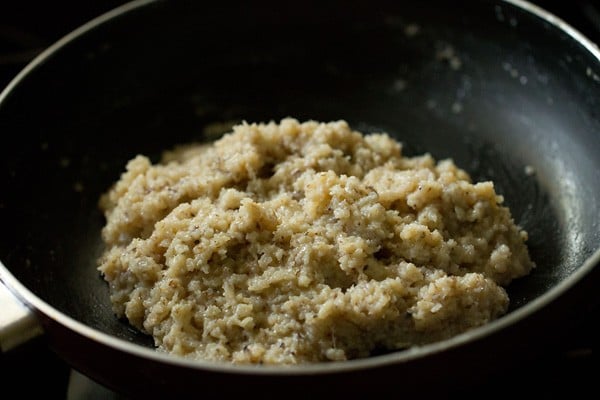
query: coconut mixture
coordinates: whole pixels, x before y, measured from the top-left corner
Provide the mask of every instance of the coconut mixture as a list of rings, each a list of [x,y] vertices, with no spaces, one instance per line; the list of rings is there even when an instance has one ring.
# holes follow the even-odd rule
[[[533,269],[525,243],[527,236],[514,222],[492,182],[472,183],[467,173],[448,160],[435,161],[430,155],[403,157],[401,144],[382,133],[364,135],[351,129],[345,121],[325,123],[284,119],[278,124],[240,124],[215,143],[185,146],[166,153],[161,163],[154,165],[144,155],[132,159],[118,182],[99,201],[107,221],[102,233],[106,248],[98,267],[109,286],[115,313],[154,338],[158,350],[195,359],[241,363],[291,364],[367,357],[374,351],[401,349],[447,338],[490,321],[506,313],[509,300],[503,287]]]

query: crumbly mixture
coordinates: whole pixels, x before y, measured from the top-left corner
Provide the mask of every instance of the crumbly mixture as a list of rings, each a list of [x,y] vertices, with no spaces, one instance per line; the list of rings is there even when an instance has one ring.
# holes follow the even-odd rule
[[[116,315],[126,318],[135,327],[153,336],[158,350],[191,358],[238,363],[292,364],[364,357],[383,349],[393,350],[443,339],[491,321],[506,312],[509,300],[503,287],[533,268],[525,243],[526,235],[514,222],[491,182],[471,183],[469,176],[450,160],[435,161],[430,155],[403,158],[400,144],[385,134],[364,135],[351,129],[345,121],[326,123],[285,119],[278,124],[241,124],[215,143],[185,146],[166,153],[162,162],[154,165],[143,155],[132,159],[118,182],[100,199],[107,221],[102,233],[107,247],[98,267],[110,287],[111,298]]]

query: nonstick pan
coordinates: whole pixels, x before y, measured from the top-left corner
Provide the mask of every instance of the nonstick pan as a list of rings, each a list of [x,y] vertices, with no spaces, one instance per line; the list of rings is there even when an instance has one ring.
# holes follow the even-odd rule
[[[406,392],[474,379],[540,353],[559,340],[568,316],[583,312],[598,303],[596,266],[600,260],[600,51],[571,27],[528,2],[512,1],[326,2],[319,4],[135,1],[97,18],[55,44],[26,67],[0,96],[0,131],[5,142],[0,171],[0,219],[4,235],[0,243],[1,343],[5,350],[39,334],[61,358],[96,381],[128,396],[253,392],[280,396],[292,390],[304,394],[353,394],[398,388]],[[102,250],[100,231],[104,221],[97,205],[99,197],[120,175],[128,159],[144,153],[156,161],[162,151],[178,144],[208,139],[215,126],[241,121],[275,121],[288,116],[325,121],[343,119],[362,132],[385,131],[403,143],[406,155],[429,152],[437,159],[450,157],[476,180],[493,180],[517,222],[529,232],[529,251],[537,266],[531,275],[508,286],[512,306],[506,317],[443,342],[347,362],[287,367],[234,366],[184,360],[155,352],[149,339],[113,316],[106,286],[95,267]]]

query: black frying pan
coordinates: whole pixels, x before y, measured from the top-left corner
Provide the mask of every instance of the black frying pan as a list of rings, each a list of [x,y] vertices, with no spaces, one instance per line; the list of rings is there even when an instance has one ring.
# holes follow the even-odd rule
[[[4,231],[0,246],[0,291],[7,300],[7,289],[31,309],[19,323],[0,328],[3,343],[25,339],[42,328],[49,346],[74,367],[111,388],[127,394],[172,394],[217,389],[220,393],[269,387],[299,388],[305,393],[359,393],[364,389],[399,387],[411,389],[434,380],[448,383],[465,376],[475,377],[539,352],[557,340],[564,317],[599,301],[594,289],[600,257],[600,190],[600,52],[586,39],[554,17],[523,1],[341,2],[335,5],[281,5],[148,1],[135,1],[94,21],[66,37],[32,62],[0,96],[0,132],[15,143],[4,150],[0,170],[0,219]],[[519,224],[529,232],[530,254],[539,267],[528,277],[510,285],[511,312],[496,322],[446,341],[406,351],[345,362],[285,368],[234,366],[188,361],[156,353],[149,340],[112,315],[106,284],[95,269],[102,247],[99,233],[104,221],[97,207],[98,197],[118,178],[127,160],[141,152],[157,160],[161,151],[180,143],[207,139],[202,130],[213,122],[278,120],[286,116],[327,121],[343,118],[362,132],[386,131],[404,143],[407,155],[429,152],[437,159],[451,157],[477,180],[493,180]]]

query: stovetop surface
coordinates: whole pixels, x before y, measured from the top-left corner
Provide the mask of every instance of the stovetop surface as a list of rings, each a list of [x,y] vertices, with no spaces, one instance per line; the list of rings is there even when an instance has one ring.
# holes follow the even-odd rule
[[[123,0],[56,0],[52,2],[28,0],[10,3],[10,8],[5,8],[8,2],[0,2],[0,87],[4,87],[19,71],[35,55],[62,36],[90,19],[123,3]],[[596,325],[600,312],[597,308],[581,320],[572,321],[572,327],[565,340],[539,359],[515,367],[509,373],[513,384],[509,389],[504,384],[506,376],[489,377],[488,381],[468,384],[472,388],[487,389],[492,388],[497,395],[513,395],[512,388],[525,387],[539,395],[555,395],[557,390],[588,389],[593,393],[598,393],[595,371],[599,370],[597,341],[600,336]],[[95,399],[118,398],[116,394],[104,389],[94,391],[93,384],[72,371],[69,366],[46,348],[42,338],[6,354],[0,354],[0,377],[3,393],[10,393],[14,388],[22,399],[29,395],[36,396],[41,387],[46,398],[80,398]],[[595,42],[600,44],[600,5],[593,1],[582,0],[564,1],[539,0],[534,2],[561,17]]]

